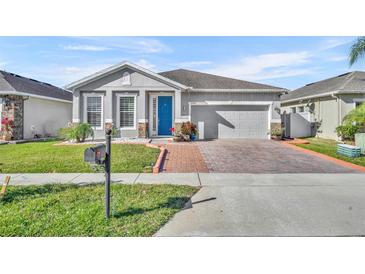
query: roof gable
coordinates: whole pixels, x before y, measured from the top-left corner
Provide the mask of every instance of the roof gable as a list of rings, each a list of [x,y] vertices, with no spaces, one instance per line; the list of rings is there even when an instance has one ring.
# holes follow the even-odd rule
[[[194,89],[224,89],[247,90],[273,90],[284,91],[285,89],[268,85],[240,80],[221,76],[205,73],[183,69],[179,69],[175,70],[158,73],[163,76],[190,87]]]
[[[282,96],[282,101],[296,100],[307,97],[314,96],[318,96],[327,94],[332,93],[365,93],[365,72],[361,71],[353,71],[355,72],[350,72],[316,82],[308,84],[302,87],[292,91]]]
[[[72,97],[73,99],[72,93],[47,83],[28,78],[15,74],[3,71],[0,71],[0,92],[10,93],[8,92],[21,93],[45,97],[53,98],[72,102]]]
[[[187,87],[182,84],[160,75],[130,62],[125,61],[120,63],[90,75],[79,80],[69,84],[69,85],[65,86],[66,89],[73,89],[82,87],[90,83],[112,74],[119,71],[127,68],[143,74],[156,80],[175,88],[186,89]]]

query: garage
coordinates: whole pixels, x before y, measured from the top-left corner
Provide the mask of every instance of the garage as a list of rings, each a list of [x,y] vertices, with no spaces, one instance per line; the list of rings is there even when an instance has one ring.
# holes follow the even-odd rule
[[[215,105],[204,103],[191,105],[191,119],[193,123],[197,125],[200,133],[199,139],[223,139],[236,138],[259,139],[268,139],[270,131],[269,115],[270,107],[269,105],[240,105],[224,104]]]

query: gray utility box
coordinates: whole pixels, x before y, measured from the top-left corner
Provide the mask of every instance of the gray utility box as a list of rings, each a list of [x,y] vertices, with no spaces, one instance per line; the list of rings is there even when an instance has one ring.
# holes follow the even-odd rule
[[[85,149],[84,154],[84,161],[91,164],[96,164],[100,165],[104,163],[106,155],[106,148],[105,144],[99,144],[95,146]]]
[[[355,145],[361,148],[361,153],[364,154],[365,154],[365,133],[356,133],[355,136]]]

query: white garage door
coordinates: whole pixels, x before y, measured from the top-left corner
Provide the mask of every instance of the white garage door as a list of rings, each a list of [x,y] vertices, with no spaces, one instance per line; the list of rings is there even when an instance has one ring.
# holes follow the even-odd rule
[[[192,120],[196,125],[200,122],[204,122],[204,135],[205,139],[224,138],[239,138],[262,139],[267,139],[269,130],[268,127],[268,106],[262,106],[254,105],[250,106],[244,105],[213,105],[205,105],[195,106],[193,105],[191,109]]]

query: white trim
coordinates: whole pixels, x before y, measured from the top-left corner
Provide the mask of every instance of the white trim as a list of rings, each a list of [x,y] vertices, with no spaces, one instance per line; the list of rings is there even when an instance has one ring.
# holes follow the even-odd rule
[[[213,105],[271,105],[274,103],[271,101],[205,101],[203,102],[189,102],[189,105],[193,106],[196,105],[202,106],[203,105],[208,105],[206,106]],[[190,112],[190,109],[189,110]]]
[[[0,95],[15,95],[31,97],[48,100],[54,101],[65,102],[63,103],[68,103],[72,104],[74,102],[70,101],[46,96],[38,95],[36,95],[24,92],[10,91],[0,91]]]
[[[282,100],[281,103],[287,103],[299,101],[308,99],[324,97],[329,96],[331,96],[335,94],[335,92],[329,92],[325,93],[319,94],[308,96],[292,99],[286,100]]]
[[[175,118],[175,123],[181,123],[190,121],[190,116],[187,116],[184,118],[185,117]]]
[[[158,135],[159,120],[158,113],[158,101],[159,96],[168,96],[172,97],[172,123],[171,127],[173,127],[175,122],[175,93],[171,92],[150,92],[149,101],[149,116],[152,122],[151,123],[149,123],[149,132],[152,138],[153,137],[162,137],[166,135]],[[156,131],[153,131],[153,121],[152,121],[153,117],[153,108],[152,106],[153,98],[156,98]]]
[[[138,123],[146,123],[150,121],[147,119],[138,119]]]
[[[137,117],[137,94],[117,94],[117,128],[120,130],[136,130],[137,128],[136,122],[137,120],[136,115]],[[134,97],[134,122],[133,120],[134,126],[132,127],[120,127],[120,98],[122,97]]]
[[[65,86],[65,89],[74,89],[83,85],[84,85],[101,78],[107,75],[115,72],[123,68],[127,67],[143,73],[160,80],[166,83],[168,83],[176,87],[185,89],[188,88],[188,87],[158,74],[142,67],[124,60],[123,62],[117,64],[109,67],[105,69],[90,75],[79,80],[71,83]]]
[[[74,119],[73,117],[72,122],[73,123],[80,123],[80,119]]]
[[[271,123],[281,123],[281,119],[271,119]]]
[[[287,89],[198,89],[192,88],[188,90],[194,92],[260,92],[265,93],[269,92],[278,93],[282,93],[288,91]]]
[[[83,120],[86,124],[88,122],[87,119],[87,97],[101,97],[101,108],[102,106],[101,113],[101,126],[99,127],[92,127],[96,130],[103,130],[104,128],[104,94],[96,93],[87,93],[83,94]]]
[[[113,119],[105,119],[105,123],[113,123]]]
[[[150,93],[149,100],[149,119],[151,119],[151,123],[149,123],[149,135],[150,137],[154,137],[158,136],[158,95],[153,93]],[[156,98],[156,128],[157,129],[153,130],[153,99]]]

